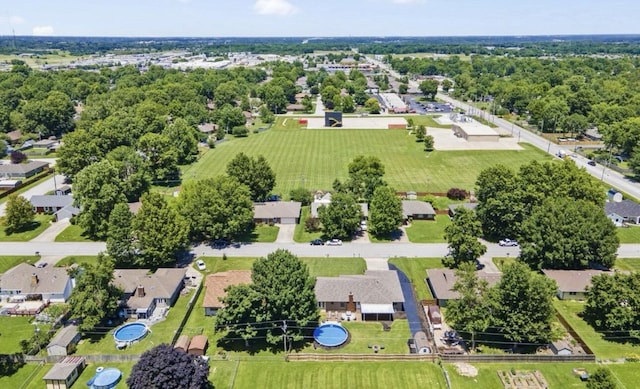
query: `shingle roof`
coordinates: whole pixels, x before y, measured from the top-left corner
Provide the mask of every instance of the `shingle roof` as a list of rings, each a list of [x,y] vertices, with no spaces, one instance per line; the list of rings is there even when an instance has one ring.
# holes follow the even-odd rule
[[[58,333],[50,342],[47,347],[56,346],[67,347],[73,340],[78,334],[78,327],[74,325],[69,326],[65,327],[61,330]]]
[[[610,201],[605,203],[605,212],[608,216],[608,214],[615,213],[623,217],[636,217],[640,216],[640,204],[637,203],[630,200],[623,200],[620,202],[612,202]]]
[[[402,207],[403,217],[406,218],[413,215],[435,215],[436,213],[431,204],[423,201],[415,200],[402,200]]]
[[[26,163],[16,164],[0,164],[0,174],[6,173],[7,174],[24,174],[40,168],[45,168],[49,166],[48,162],[36,161],[30,161]]]
[[[32,265],[25,263],[21,263],[6,272],[0,276],[0,290],[20,290],[22,294],[63,294],[70,277],[65,268],[48,266],[43,268],[38,268]]]
[[[273,201],[275,202],[258,203],[254,203],[254,218],[259,219],[288,218],[300,218],[301,204],[302,203],[293,201],[286,202],[284,201]]]
[[[226,295],[225,289],[229,286],[233,285],[248,284],[252,283],[251,274],[251,270],[231,270],[229,271],[216,273],[208,275],[205,280],[205,286],[206,290],[203,302],[203,307],[208,308],[221,308],[224,306],[220,299]]]
[[[183,281],[186,270],[185,268],[158,268],[155,273],[149,274],[149,269],[118,269],[114,270],[114,284],[122,289],[131,295],[127,301],[127,306],[132,309],[147,308],[155,298],[160,298],[169,299]],[[144,296],[140,297],[135,293],[138,286],[144,287]]]
[[[347,302],[349,294],[353,294],[354,301],[364,304],[390,304],[396,302],[404,302],[404,298],[396,270],[367,270],[364,275],[342,275],[338,277],[317,277],[315,288],[316,299],[321,302]]]
[[[80,365],[84,363],[84,357],[67,357],[59,362],[55,364],[43,378],[45,380],[66,380],[76,368]]]
[[[559,291],[564,292],[585,292],[587,287],[591,285],[591,279],[594,277],[602,274],[613,275],[615,272],[591,269],[587,270],[557,270],[543,269],[542,272],[548,277],[556,281]]]
[[[459,293],[452,290],[457,278],[453,269],[438,268],[440,269],[426,269],[428,281],[431,286],[434,298],[441,300],[459,299]],[[501,273],[487,273],[479,270],[477,273],[478,278],[486,280],[490,286],[497,284],[501,278]]]
[[[35,207],[50,207],[63,208],[73,204],[74,198],[69,195],[32,195],[29,201]]]

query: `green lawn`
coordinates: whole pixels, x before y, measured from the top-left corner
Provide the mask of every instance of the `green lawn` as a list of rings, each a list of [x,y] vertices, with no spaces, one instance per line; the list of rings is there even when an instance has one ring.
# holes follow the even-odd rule
[[[56,236],[55,241],[58,242],[91,242],[95,241],[84,235],[85,232],[83,228],[76,224],[74,225],[70,225],[64,230]]]
[[[52,365],[47,366],[43,366],[33,363],[35,364],[26,364],[17,371],[12,376],[0,376],[0,388],[13,388],[17,389],[19,388],[40,389],[44,387],[43,377]]]
[[[622,270],[633,271],[640,271],[640,258],[617,258],[616,261],[615,267]]]
[[[452,222],[448,215],[437,215],[435,221],[425,220],[416,220],[412,221],[411,226],[406,229],[407,236],[412,243],[446,243],[444,236],[444,228]]]
[[[406,389],[439,388],[446,388],[442,372],[436,364],[425,362],[297,362],[270,361],[245,361],[239,362],[233,386],[234,389],[252,389],[258,386],[266,389],[309,388],[364,388],[373,389],[402,388]],[[217,382],[214,375],[214,383],[217,388],[232,387],[226,382]]]
[[[640,346],[627,342],[619,342],[608,340],[600,333],[596,331],[578,315],[584,308],[584,303],[575,301],[565,301],[557,300],[553,303],[557,310],[583,339],[592,350],[599,360],[614,360],[619,359],[631,354],[640,354]]]
[[[524,145],[525,150],[513,151],[498,151],[494,150],[480,151],[437,151],[427,154],[422,150],[422,145],[415,142],[415,138],[400,130],[358,130],[334,129],[312,130],[300,129],[294,120],[289,119],[286,128],[278,124],[268,131],[222,143],[206,153],[194,164],[184,168],[182,176],[196,179],[224,174],[226,166],[237,153],[242,152],[250,156],[263,154],[276,174],[277,182],[274,192],[287,196],[291,190],[301,186],[315,190],[320,189],[329,190],[336,178],[343,181],[348,177],[347,165],[358,155],[374,155],[380,158],[386,169],[385,180],[397,190],[406,190],[444,192],[453,187],[472,189],[480,171],[485,168],[500,163],[516,168],[533,160],[549,160],[553,158],[529,145]]]
[[[310,216],[311,211],[309,206],[303,206],[301,212],[300,222],[295,226],[294,237],[294,241],[300,243],[309,243],[311,240],[321,238],[322,234],[322,231],[314,232],[307,232],[305,228],[305,223],[306,219]]]
[[[33,264],[41,258],[38,256],[0,256],[0,274],[1,274],[21,263],[28,263]]]
[[[273,226],[262,224],[254,227],[252,231],[244,234],[240,236],[237,240],[243,242],[270,243],[275,242],[279,231],[279,226]]]
[[[452,128],[452,124],[441,124],[434,120],[436,118],[440,115],[432,115],[434,116],[426,115],[413,115],[415,116],[410,116],[404,117],[407,119],[412,118],[414,123],[414,126],[423,125],[427,127],[438,128],[443,128],[447,129]],[[428,134],[428,129],[427,132]]]
[[[36,214],[33,222],[29,229],[25,230],[25,231],[13,233],[8,235],[5,230],[5,226],[3,222],[0,225],[0,241],[6,241],[4,242],[12,241],[25,242],[30,240],[34,238],[43,232],[50,224],[52,217],[51,215],[40,214]]]
[[[491,259],[501,272],[502,271],[504,266],[509,265],[515,262],[518,259],[515,257],[495,257]]]
[[[616,231],[621,243],[640,243],[640,227],[630,226],[632,227],[621,228],[617,228]]]
[[[416,298],[420,300],[433,298],[433,297],[427,285],[426,280],[427,276],[426,269],[439,268],[444,267],[441,261],[441,258],[390,258],[389,263],[396,266],[400,270],[410,279],[413,285]]]
[[[65,267],[70,266],[74,264],[89,263],[94,265],[97,260],[98,256],[69,256],[65,257],[56,263],[55,267]]]
[[[21,351],[20,342],[21,340],[29,338],[34,335],[34,330],[35,326],[31,324],[31,317],[14,317],[0,316],[0,354],[9,354],[16,353]]]

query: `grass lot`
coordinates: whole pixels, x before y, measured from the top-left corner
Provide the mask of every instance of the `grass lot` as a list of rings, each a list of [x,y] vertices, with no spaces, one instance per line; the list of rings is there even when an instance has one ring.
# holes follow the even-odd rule
[[[78,225],[74,225],[70,225],[60,233],[56,236],[55,241],[58,242],[91,242],[95,241],[84,235],[85,232],[83,228]]]
[[[437,215],[435,221],[423,220],[416,220],[412,221],[411,226],[405,229],[409,240],[413,243],[445,243],[444,232],[445,227],[451,223],[451,220],[448,215]]]
[[[20,341],[31,337],[34,333],[34,327],[31,323],[31,317],[12,317],[0,316],[0,354],[9,354],[16,353],[21,351],[20,345]]]
[[[230,140],[207,152],[197,163],[184,168],[182,177],[201,178],[224,174],[226,166],[237,153],[242,152],[251,156],[263,154],[276,174],[277,182],[274,192],[287,196],[292,189],[302,186],[308,188],[329,190],[336,178],[344,181],[348,177],[347,166],[358,154],[379,156],[386,169],[385,181],[398,190],[445,192],[451,187],[472,188],[479,172],[484,168],[500,163],[516,168],[533,160],[551,160],[551,157],[529,145],[524,144],[524,150],[514,151],[435,151],[425,155],[421,144],[415,142],[415,138],[400,130],[356,130],[334,129],[312,130],[300,129],[295,120],[288,120],[286,127],[281,124],[282,118],[278,118],[278,124],[270,130],[244,138]]]
[[[311,240],[321,238],[322,234],[322,231],[308,233],[305,229],[305,223],[306,219],[310,216],[311,213],[309,205],[304,207],[302,207],[300,221],[300,223],[296,224],[294,234],[294,241],[300,243],[309,243]]]
[[[311,258],[300,258],[307,266],[312,277],[325,276],[335,276],[343,274],[364,274],[366,267],[365,261],[361,258],[354,258],[350,257],[342,258],[309,257]],[[225,260],[220,257],[198,257],[206,263],[208,273],[214,273],[232,270],[250,270],[257,257],[229,257]]]
[[[632,344],[631,342],[618,342],[606,339],[603,334],[596,331],[578,315],[584,308],[584,303],[575,301],[565,301],[557,300],[553,303],[556,309],[569,323],[591,349],[599,360],[611,360],[623,358],[629,354],[640,354],[640,346]]]
[[[440,124],[434,119],[440,116],[438,115],[434,116],[424,115],[416,115],[414,116],[408,116],[404,118],[408,119],[410,118],[414,121],[414,126],[423,125],[426,127],[439,128],[443,128],[447,129],[452,128],[452,124]],[[428,129],[427,132],[428,134]]]
[[[262,224],[254,227],[252,231],[244,234],[240,236],[237,240],[243,242],[270,243],[275,242],[279,231],[279,226],[273,226]]]
[[[633,227],[621,228],[617,228],[616,231],[621,243],[640,243],[640,227],[631,226]]]
[[[261,388],[269,389],[304,388],[366,388],[370,389],[381,388],[446,388],[442,373],[436,364],[425,362],[298,362],[267,361],[261,362],[243,361],[239,363],[233,389],[254,389],[258,383]],[[229,387],[224,383],[214,381],[216,388]]]
[[[617,260],[616,258],[616,263],[615,267],[622,270],[633,271],[640,271],[640,258],[618,258]]]
[[[495,257],[491,259],[501,272],[502,271],[504,266],[507,265],[514,263],[517,259],[518,258],[510,257]]]
[[[426,269],[441,268],[445,266],[443,266],[440,258],[390,258],[389,263],[395,266],[405,274],[411,281],[413,285],[415,294],[417,299],[429,299],[433,298],[426,282]]]
[[[96,331],[84,336],[77,348],[76,355],[111,354],[140,354],[149,349],[162,343],[170,343],[176,330],[177,330],[182,319],[185,315],[187,310],[187,304],[195,290],[188,290],[188,294],[181,294],[174,306],[170,309],[166,319],[163,321],[153,325],[149,334],[139,342],[130,346],[125,349],[120,351],[116,350],[113,336],[114,328],[107,331]]]
[[[0,387],[5,388],[16,388],[41,389],[44,385],[42,378],[52,365],[44,366],[36,364],[26,364],[11,376],[0,376]]]
[[[0,256],[0,274],[3,273],[17,265],[24,262],[26,263],[33,264],[41,258],[38,256]]]
[[[74,264],[89,263],[93,264],[96,263],[98,256],[69,256],[65,257],[56,263],[55,267],[63,267],[70,266]]]
[[[549,385],[549,389],[581,388],[586,388],[586,383],[582,382],[579,378],[573,375],[572,368],[585,368],[589,371],[594,371],[597,365],[586,363],[556,363],[534,364],[494,364],[472,363],[472,365],[478,369],[478,375],[475,377],[464,377],[458,374],[454,365],[450,364],[444,365],[450,376],[452,388],[476,388],[480,389],[489,388],[502,388],[503,386],[497,372],[499,370],[511,370],[511,369],[532,371],[539,370],[543,375]]]
[[[43,214],[35,214],[34,221],[29,229],[21,232],[18,232],[7,235],[4,223],[0,223],[0,241],[12,241],[25,242],[30,240],[34,238],[40,234],[48,227],[49,227],[52,216]]]

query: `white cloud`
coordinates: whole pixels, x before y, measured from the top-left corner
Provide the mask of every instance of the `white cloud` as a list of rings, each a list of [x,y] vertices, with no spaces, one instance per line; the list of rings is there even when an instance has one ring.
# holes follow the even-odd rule
[[[425,1],[423,0],[392,0],[393,3],[398,4],[413,4],[422,3]]]
[[[49,36],[54,34],[54,28],[51,26],[34,26],[32,31],[34,36]]]
[[[292,4],[286,0],[257,0],[254,5],[254,9],[258,14],[265,15],[280,15],[282,16],[291,15],[297,12],[297,8]]]
[[[25,20],[22,17],[13,15],[15,16],[9,16],[9,24],[12,25],[18,25],[24,23]]]

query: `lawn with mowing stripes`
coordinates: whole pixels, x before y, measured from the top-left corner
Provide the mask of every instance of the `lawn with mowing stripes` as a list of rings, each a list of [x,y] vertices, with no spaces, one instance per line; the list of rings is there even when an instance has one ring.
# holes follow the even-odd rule
[[[426,269],[440,268],[444,267],[440,258],[400,258],[396,257],[389,260],[389,263],[395,266],[405,274],[411,281],[417,299],[431,299],[433,297],[427,285],[426,280],[427,276]]]
[[[39,256],[0,256],[0,274],[5,272],[21,263],[25,263],[32,264],[36,263],[40,258]]]
[[[263,362],[243,361],[239,363],[235,382],[234,389],[253,388],[259,387],[264,389],[307,388],[364,388],[373,389],[402,388],[406,389],[419,388],[446,388],[442,372],[436,364],[427,362],[287,362],[267,361]],[[229,387],[223,385],[215,387]]]
[[[640,271],[640,258],[619,258],[617,259],[616,260],[615,267],[622,270],[631,271]]]
[[[224,173],[227,165],[240,151],[251,156],[264,155],[275,173],[277,182],[274,192],[287,196],[291,190],[300,186],[316,190],[330,190],[335,179],[344,180],[348,177],[347,166],[358,155],[373,155],[380,158],[386,169],[385,180],[397,190],[445,192],[452,187],[472,189],[477,176],[482,169],[501,163],[514,168],[534,160],[551,160],[549,156],[529,145],[524,145],[525,150],[515,151],[436,151],[425,154],[422,144],[415,142],[415,137],[404,130],[364,130],[330,129],[315,130],[282,128],[276,125],[270,130],[244,138],[233,139],[217,146],[202,156],[197,163],[184,168],[183,175],[186,180],[210,177]]]

